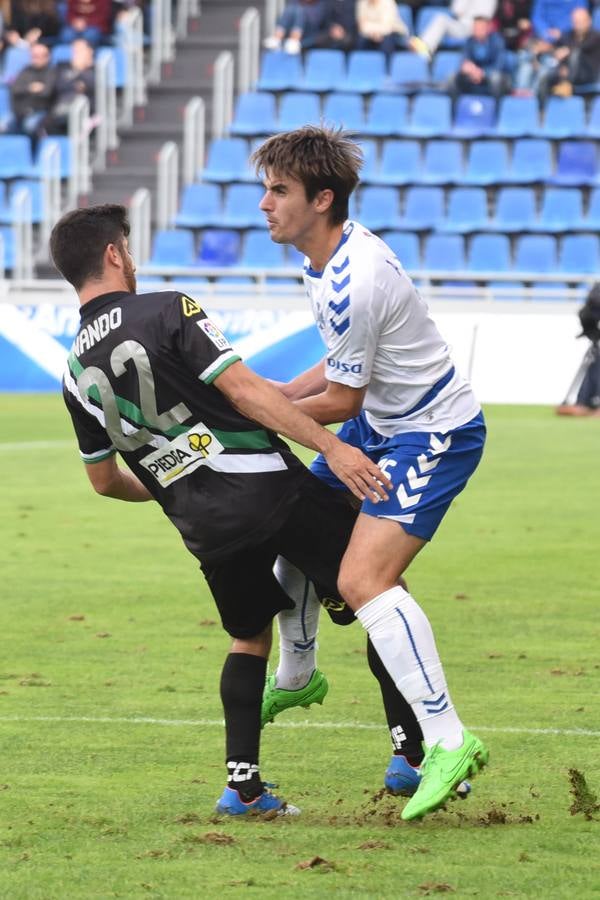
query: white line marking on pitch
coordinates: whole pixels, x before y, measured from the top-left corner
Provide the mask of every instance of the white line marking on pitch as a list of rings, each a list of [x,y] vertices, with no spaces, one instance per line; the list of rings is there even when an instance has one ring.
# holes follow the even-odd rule
[[[48,440],[44,441],[14,442],[0,443],[0,452],[4,451],[8,452],[45,449],[63,448],[70,447],[74,448],[75,444],[73,440]]]
[[[196,720],[176,719],[165,719],[146,717],[91,717],[87,716],[71,717],[49,716],[0,716],[0,722],[47,722],[68,723],[72,722],[91,723],[146,725],[159,725],[179,727],[223,727],[225,721],[218,719],[200,719]],[[478,725],[469,727],[475,731],[511,734],[550,735],[569,736],[600,737],[600,731],[583,729],[532,728],[505,727]],[[294,729],[305,728],[322,729],[385,730],[385,724],[345,722],[320,722],[303,721],[299,722],[274,722],[273,727]]]

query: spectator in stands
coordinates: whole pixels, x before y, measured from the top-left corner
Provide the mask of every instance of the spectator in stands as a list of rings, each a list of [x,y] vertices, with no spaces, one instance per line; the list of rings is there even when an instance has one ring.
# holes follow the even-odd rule
[[[533,0],[532,11],[533,35],[526,47],[519,50],[515,78],[515,93],[522,95],[531,95],[539,89],[542,79],[557,64],[552,54],[554,47],[571,26],[571,14],[574,9],[586,5],[582,0]]]
[[[90,107],[93,111],[94,90],[95,86],[94,49],[88,42],[82,39],[77,39],[72,43],[70,63],[58,64],[56,71],[54,101],[44,124],[46,132],[50,134],[66,134],[67,130],[70,106],[75,98],[79,96],[87,96],[90,102]]]
[[[561,96],[571,96],[574,87],[597,82],[600,77],[600,32],[592,27],[592,19],[587,9],[580,7],[573,10],[571,17],[572,28],[559,39],[552,53],[554,67],[540,78],[539,92],[543,99],[549,93]]]
[[[86,40],[91,46],[95,47],[109,36],[112,28],[113,6],[112,0],[67,0],[66,23],[59,36],[60,43],[69,43],[78,38]]]
[[[410,39],[409,45],[412,50],[429,58],[435,53],[439,45],[446,36],[462,40],[466,40],[471,33],[474,17],[479,16],[492,19],[496,8],[496,0],[452,0],[449,13],[440,13],[434,16],[421,34]]]
[[[531,0],[499,0],[494,19],[494,25],[503,37],[508,51],[517,51],[525,47],[532,34],[531,9]]]
[[[458,73],[451,79],[450,91],[454,94],[491,94],[498,98],[507,89],[507,76],[505,71],[506,51],[504,40],[498,32],[492,31],[492,23],[490,19],[478,16],[473,20],[472,33],[465,43],[464,54]]]
[[[407,46],[408,32],[405,24],[400,17],[395,0],[358,0],[356,10],[358,33],[357,48],[364,50],[380,50],[388,56],[400,47]]]
[[[331,12],[328,0],[297,0],[297,2],[289,2],[282,12],[277,22],[274,34],[266,38],[263,43],[266,49],[277,50],[283,48],[288,54],[297,54],[304,50],[319,46],[324,46],[328,38]]]
[[[330,24],[325,47],[347,51],[351,50],[355,47],[357,39],[356,0],[332,0]]]
[[[5,34],[5,39],[8,44],[15,45],[21,43],[32,44],[38,42],[49,44],[54,43],[60,31],[61,23],[55,0],[12,0],[10,7],[10,25]]]
[[[55,68],[51,64],[49,47],[39,42],[31,46],[31,63],[21,71],[11,86],[11,102],[13,119],[8,129],[14,133],[26,133],[34,140],[43,133],[43,122],[51,106],[56,78]]]

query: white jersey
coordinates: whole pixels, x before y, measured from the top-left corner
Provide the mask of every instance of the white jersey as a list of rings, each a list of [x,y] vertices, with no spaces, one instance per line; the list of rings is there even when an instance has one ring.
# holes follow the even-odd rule
[[[398,260],[386,244],[357,222],[347,221],[344,226],[342,239],[322,272],[315,272],[305,259],[304,280],[319,330],[327,349],[326,379],[356,388],[367,386],[363,406],[369,425],[385,437],[411,431],[447,432],[463,425],[478,414],[480,406],[469,384],[454,368],[448,347],[430,316],[426,305]]]

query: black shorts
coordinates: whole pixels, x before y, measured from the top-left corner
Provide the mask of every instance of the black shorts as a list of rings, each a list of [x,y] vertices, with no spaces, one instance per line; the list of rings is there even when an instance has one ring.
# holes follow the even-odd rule
[[[336,610],[342,625],[354,618],[337,591],[337,576],[341,560],[345,552],[357,515],[342,492],[334,490],[312,475],[300,489],[298,498],[288,518],[276,533],[263,543],[216,562],[202,562],[201,567],[219,611],[224,629],[233,637],[244,639],[254,637],[266,628],[276,614],[282,610],[293,608],[294,604],[280,586],[273,573],[273,566],[277,556],[282,555],[316,584],[319,598],[335,622]]]

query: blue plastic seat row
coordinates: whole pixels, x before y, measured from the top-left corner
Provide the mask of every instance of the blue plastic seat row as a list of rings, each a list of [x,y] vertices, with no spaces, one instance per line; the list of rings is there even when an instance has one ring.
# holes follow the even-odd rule
[[[431,137],[449,135],[466,138],[486,135],[509,138],[531,135],[556,140],[577,137],[600,138],[600,95],[592,100],[588,115],[583,97],[549,97],[540,118],[537,100],[531,97],[502,97],[496,110],[496,101],[491,96],[463,95],[458,98],[453,114],[451,98],[447,94],[420,92],[410,103],[407,96],[394,94],[375,94],[365,110],[365,102],[361,93],[336,90],[326,95],[322,101],[318,93],[302,91],[284,93],[278,104],[274,93],[263,91],[243,93],[238,98],[231,130],[232,134],[249,136],[270,134],[297,128],[308,123],[326,122],[339,125],[358,133],[379,136]]]
[[[65,136],[44,137],[39,141],[34,159],[32,155],[31,142],[28,136],[22,135],[0,135],[0,177],[5,179],[16,178],[40,177],[42,173],[42,159],[45,148],[51,143],[56,143],[59,149],[61,179],[69,176],[71,167],[69,138]]]
[[[551,144],[540,139],[523,139],[515,142],[511,159],[507,142],[501,141],[473,141],[466,147],[458,140],[428,140],[423,151],[418,140],[384,139],[380,158],[377,142],[373,139],[362,139],[361,145],[365,157],[361,175],[363,182],[386,185],[441,184],[489,185],[499,183],[514,183],[543,182],[561,185],[594,185],[598,184],[597,151],[595,143],[590,141],[563,141],[558,144],[556,166]],[[244,138],[225,138],[212,141],[206,167],[199,174],[199,179],[224,183],[235,181],[256,181],[256,176],[248,161],[250,149]]]
[[[466,242],[463,235],[433,233],[422,241],[412,232],[389,230],[382,235],[407,270],[490,272],[505,272],[545,274],[555,272],[560,275],[595,273],[600,265],[600,241],[596,235],[568,235],[560,241],[548,234],[519,236],[514,241],[514,255],[508,235],[496,233],[478,233]],[[163,274],[177,267],[212,267],[240,266],[268,269],[283,267],[302,267],[302,257],[295,249],[272,242],[266,232],[258,230],[249,231],[243,240],[239,232],[225,229],[208,229],[203,233],[197,252],[193,232],[183,229],[157,232],[154,237],[152,254],[147,267]]]

